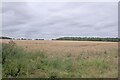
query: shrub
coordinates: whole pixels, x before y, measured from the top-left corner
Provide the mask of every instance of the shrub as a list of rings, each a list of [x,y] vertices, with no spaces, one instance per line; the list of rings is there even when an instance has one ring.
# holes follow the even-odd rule
[[[14,42],[10,42],[9,44],[3,43],[2,46],[3,44],[2,49],[2,64],[3,70],[2,68],[3,75],[2,73],[3,77],[24,77],[24,76],[26,77],[33,73],[34,71],[38,69],[42,69],[45,68],[46,64],[47,66],[47,60],[44,60],[48,57],[47,56],[44,52],[38,51],[40,52],[28,52],[21,48],[17,46]]]
[[[22,71],[24,70],[28,67],[26,65],[27,63],[24,57],[25,52],[26,53],[22,48],[18,48],[15,44],[14,42],[11,42],[8,44],[3,43],[2,46],[2,59],[3,73],[3,77],[9,77],[7,76],[12,77],[17,77],[17,76],[26,74],[26,71]]]

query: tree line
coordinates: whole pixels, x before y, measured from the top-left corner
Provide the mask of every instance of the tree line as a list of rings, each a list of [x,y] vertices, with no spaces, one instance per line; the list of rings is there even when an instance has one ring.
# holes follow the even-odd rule
[[[53,40],[65,40],[78,41],[101,41],[114,42],[119,42],[120,40],[120,38],[107,38],[93,37],[60,37],[62,38],[52,39]],[[6,39],[19,40],[34,40],[32,39],[20,38],[17,39],[8,37],[0,37],[0,39]],[[33,39],[35,40],[45,40],[43,39]]]
[[[79,41],[106,41],[119,42],[120,40],[120,38],[106,38],[94,37],[60,37],[62,38],[53,39],[56,40],[66,40]]]
[[[13,38],[7,37],[0,37],[0,39],[11,39]]]
[[[3,37],[0,37],[0,39],[5,39],[18,40],[34,40],[32,39],[22,38],[18,38],[14,39],[16,38],[5,37],[1,36]],[[36,40],[43,40],[45,39],[41,39],[37,38],[39,39],[33,39]]]

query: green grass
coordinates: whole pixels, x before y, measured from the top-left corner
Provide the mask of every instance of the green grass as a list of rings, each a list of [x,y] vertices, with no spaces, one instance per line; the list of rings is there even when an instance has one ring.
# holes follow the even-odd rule
[[[108,61],[107,60],[103,58],[99,58],[99,56],[95,56],[90,59],[84,58],[84,55],[77,56],[75,57],[70,54],[66,55],[67,56],[50,55],[45,52],[38,51],[36,52],[28,52],[21,48],[16,46],[14,43],[9,43],[11,44],[3,44],[2,51],[3,49],[2,54],[3,55],[2,57],[3,63],[2,68],[3,66],[2,73],[3,71],[2,76],[5,77],[27,77],[38,78],[42,78],[47,77],[45,78],[52,77],[57,77],[61,78],[65,77],[70,78],[76,77],[81,78],[86,77],[84,78],[90,77],[94,78],[101,77],[117,77],[117,71],[116,71],[111,75],[110,76],[110,71],[114,70],[114,67],[118,65],[116,65],[114,66],[112,62]],[[105,53],[107,53],[106,51]],[[104,56],[106,56],[105,54]]]

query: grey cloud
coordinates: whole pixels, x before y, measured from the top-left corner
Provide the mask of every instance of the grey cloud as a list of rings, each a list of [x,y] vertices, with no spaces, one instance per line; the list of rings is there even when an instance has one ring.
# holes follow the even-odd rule
[[[90,3],[81,3],[83,2],[75,3],[77,2],[71,3],[64,2],[60,3],[41,3],[37,3],[27,2],[19,3],[15,2],[11,3],[10,2],[8,3],[3,3],[3,35],[12,36],[17,38],[18,37],[34,38],[41,37],[46,39],[59,37],[62,36],[91,36],[110,37],[117,37],[117,19],[117,3],[94,3],[96,2]]]
[[[10,26],[18,25],[23,24],[25,24],[30,17],[29,14],[28,14],[22,11],[28,11],[26,10],[25,9],[26,6],[25,5],[24,7],[25,3],[4,3],[3,6],[3,10],[2,8],[3,12],[3,27]]]

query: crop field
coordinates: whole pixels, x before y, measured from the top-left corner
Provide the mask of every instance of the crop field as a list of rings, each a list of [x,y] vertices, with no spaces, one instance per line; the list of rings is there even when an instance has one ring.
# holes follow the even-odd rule
[[[52,77],[69,78],[73,77],[82,78],[105,78],[109,77],[113,78],[118,77],[118,43],[116,42],[107,42],[87,41],[71,41],[47,40],[15,40],[14,42],[15,47],[8,47],[12,44],[7,40],[4,40],[2,41],[3,45],[3,50],[4,48],[3,54],[10,54],[11,57],[8,57],[3,65],[3,77],[38,77],[36,78],[43,77]],[[11,55],[9,49],[9,48],[13,49],[11,53]],[[15,70],[11,70],[13,69],[13,66]]]

